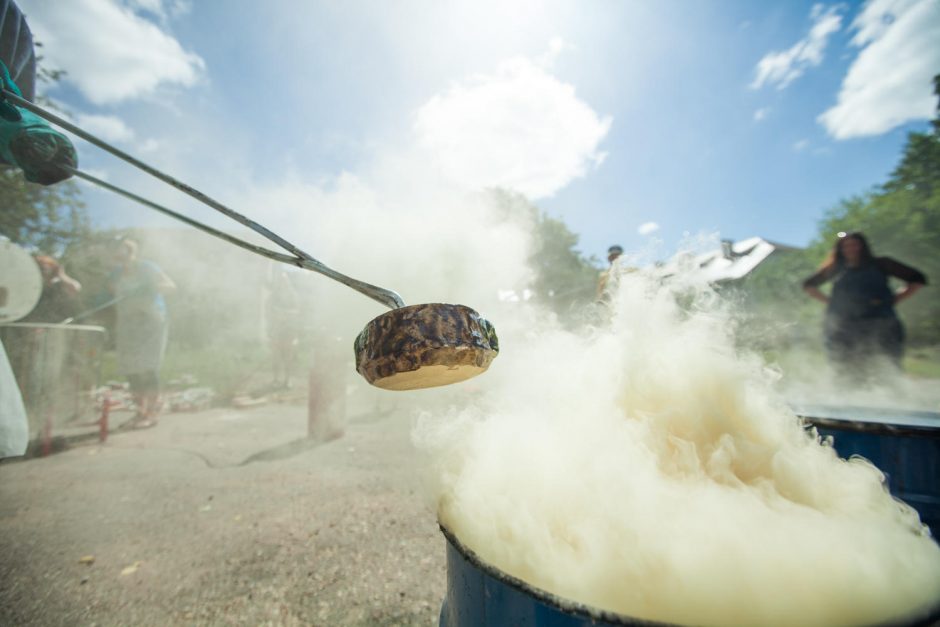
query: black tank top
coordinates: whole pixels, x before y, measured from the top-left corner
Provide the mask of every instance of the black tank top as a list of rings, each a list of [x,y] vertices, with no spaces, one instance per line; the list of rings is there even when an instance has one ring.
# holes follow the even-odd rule
[[[894,296],[888,284],[888,276],[874,261],[857,267],[843,267],[834,279],[828,310],[830,315],[846,318],[864,318],[885,317],[894,316]]]

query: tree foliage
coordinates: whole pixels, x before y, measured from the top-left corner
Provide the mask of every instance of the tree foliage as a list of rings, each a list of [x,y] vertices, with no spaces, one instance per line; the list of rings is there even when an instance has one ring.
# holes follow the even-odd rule
[[[922,271],[935,283],[940,277],[940,144],[940,104],[931,131],[910,133],[899,163],[886,182],[868,194],[845,200],[827,213],[820,225],[819,235],[812,250],[818,254],[827,250],[840,231],[861,231],[867,236],[876,255],[893,257]],[[940,297],[935,288],[927,288],[900,306],[911,340],[918,343],[940,343]],[[934,78],[935,92],[940,100],[940,76]]]
[[[583,307],[594,300],[599,272],[596,259],[582,254],[577,248],[579,236],[570,230],[562,220],[549,216],[522,196],[505,190],[498,189],[489,191],[497,205],[513,217],[524,219],[532,230],[532,246],[529,256],[529,264],[533,272],[531,284],[525,287],[532,293],[532,298],[550,308],[564,320],[581,319]]]
[[[87,236],[90,231],[89,219],[77,187],[73,182],[69,181],[46,187],[27,182],[18,169],[0,165],[0,233],[12,241],[29,249],[59,257],[68,246]]]
[[[840,232],[861,231],[867,238],[876,256],[888,256],[921,270],[934,283],[940,279],[940,174],[940,101],[937,114],[929,131],[909,134],[898,164],[886,181],[868,191],[842,200],[823,214],[815,237],[808,248],[775,254],[730,291],[748,317],[748,336],[773,341],[808,339],[818,340],[823,308],[802,293],[802,281],[816,270],[830,252]],[[935,287],[928,287],[898,307],[912,344],[940,344],[940,296]],[[940,100],[940,74],[934,80],[934,90]]]
[[[937,114],[928,132],[910,132],[898,164],[887,181],[867,192],[842,200],[823,215],[813,242],[805,251],[789,254],[777,262],[763,266],[746,283],[750,304],[778,310],[793,327],[805,328],[810,320],[815,328],[820,314],[818,305],[800,294],[801,281],[819,265],[830,251],[840,232],[860,231],[864,233],[876,256],[889,256],[922,270],[934,284],[940,277],[940,127],[940,103]],[[906,324],[909,339],[915,344],[940,344],[940,296],[935,287],[929,287],[899,306],[899,311]],[[940,100],[940,75],[934,79],[935,92]]]
[[[591,302],[595,297],[599,270],[577,250],[579,236],[571,231],[564,222],[540,212],[535,225],[534,247],[530,259],[530,263],[535,273],[533,288],[538,298],[550,305],[559,312],[569,312],[573,309]]]

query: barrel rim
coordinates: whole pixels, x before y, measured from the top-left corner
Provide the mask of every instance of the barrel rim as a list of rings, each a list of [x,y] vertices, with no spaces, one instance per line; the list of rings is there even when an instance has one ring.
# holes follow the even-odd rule
[[[812,405],[792,405],[794,413],[805,422],[817,427],[842,431],[860,432],[894,436],[912,436],[932,438],[940,438],[940,412],[897,408],[885,408],[858,406]]]
[[[652,627],[684,627],[678,624],[632,617],[570,600],[538,587],[534,586],[487,563],[472,550],[461,542],[442,522],[438,521],[439,528],[449,543],[466,559],[475,567],[502,583],[518,590],[559,611],[575,614],[589,620],[599,620],[614,625],[629,627],[640,625]]]
[[[804,421],[815,427],[834,430],[892,436],[914,436],[931,439],[940,439],[940,427],[918,426],[897,426],[886,424],[870,423],[843,419],[806,416],[800,416]]]

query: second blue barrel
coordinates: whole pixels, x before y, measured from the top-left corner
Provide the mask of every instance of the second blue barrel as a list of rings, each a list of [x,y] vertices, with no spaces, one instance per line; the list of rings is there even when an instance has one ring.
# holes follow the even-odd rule
[[[940,537],[940,413],[930,411],[818,405],[794,406],[795,411],[808,423],[816,427],[821,436],[832,436],[834,447],[840,457],[860,456],[870,461],[884,473],[891,493],[917,510],[923,523],[930,527],[933,537]]]

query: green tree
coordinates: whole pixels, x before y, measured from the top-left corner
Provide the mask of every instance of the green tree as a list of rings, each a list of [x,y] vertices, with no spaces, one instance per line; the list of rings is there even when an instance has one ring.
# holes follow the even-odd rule
[[[7,166],[0,166],[0,233],[12,241],[25,247],[58,257],[70,245],[87,236],[90,231],[88,216],[76,185],[69,181],[46,187],[25,181],[20,170]]]
[[[587,304],[595,300],[599,270],[577,250],[579,236],[571,231],[564,222],[540,212],[535,225],[535,240],[530,262],[535,272],[534,290],[541,300],[549,304],[559,313],[569,313],[573,309]]]
[[[932,122],[930,131],[910,133],[899,164],[886,182],[869,193],[844,200],[827,212],[820,224],[819,234],[810,250],[820,259],[827,254],[839,231],[862,231],[869,240],[876,255],[893,257],[904,263],[915,266],[936,282],[940,276],[940,186],[940,102],[938,102],[938,114]],[[940,292],[928,288],[900,307],[907,324],[909,337],[915,343],[940,343]],[[940,74],[934,80],[935,93],[940,101]]]
[[[577,248],[579,236],[571,231],[563,221],[549,216],[521,195],[506,190],[499,189],[489,191],[497,205],[513,218],[524,220],[531,229],[533,236],[529,262],[534,274],[532,282],[527,288],[533,291],[535,300],[548,306],[560,316],[562,320],[570,322],[582,319],[582,308],[593,301],[595,297],[599,270],[596,259],[584,256]]]
[[[731,289],[722,290],[740,305],[747,322],[744,329],[747,342],[755,338],[762,345],[798,340],[818,341],[823,308],[802,293],[802,280],[813,272],[830,253],[839,232],[860,231],[866,235],[876,255],[889,256],[921,270],[934,282],[940,279],[940,185],[940,74],[934,80],[934,89],[938,99],[938,112],[928,132],[910,132],[898,164],[886,182],[866,192],[844,199],[825,213],[819,223],[816,237],[807,249],[776,254]],[[899,307],[912,345],[940,344],[940,294],[934,287],[923,291]]]

